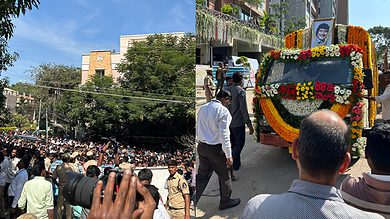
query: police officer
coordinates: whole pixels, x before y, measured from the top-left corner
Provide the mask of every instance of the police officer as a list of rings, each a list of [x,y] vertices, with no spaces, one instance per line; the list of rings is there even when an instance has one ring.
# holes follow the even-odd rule
[[[168,169],[170,176],[168,177],[166,186],[168,190],[168,194],[167,199],[166,206],[169,214],[172,219],[184,219],[182,218],[189,219],[190,217],[190,197],[189,186],[187,182],[182,175],[177,172],[177,161],[173,160],[168,160],[167,163]]]

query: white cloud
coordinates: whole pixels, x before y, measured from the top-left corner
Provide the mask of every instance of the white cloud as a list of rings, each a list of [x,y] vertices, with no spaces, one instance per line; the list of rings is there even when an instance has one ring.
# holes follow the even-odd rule
[[[27,23],[19,19],[14,22],[16,27],[14,37],[17,38],[22,38],[33,42],[42,44],[54,49],[75,55],[81,55],[83,51],[83,44],[75,40],[71,35],[74,30],[75,30],[75,26],[67,26],[67,28],[60,24],[41,23],[35,22],[31,20]]]

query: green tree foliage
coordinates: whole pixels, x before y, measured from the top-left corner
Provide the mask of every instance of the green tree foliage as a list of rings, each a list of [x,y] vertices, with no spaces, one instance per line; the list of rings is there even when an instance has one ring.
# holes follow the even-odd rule
[[[375,26],[373,27],[368,29],[368,31],[374,43],[376,48],[377,56],[379,62],[383,62],[384,58],[384,56],[383,58],[386,46],[388,49],[390,46],[390,27]]]
[[[271,15],[265,11],[263,11],[264,15],[264,16],[260,18],[260,22],[259,23],[262,28],[264,28],[265,33],[268,34],[276,34],[278,31],[278,24],[276,19],[275,16]]]
[[[2,0],[0,6],[0,72],[7,70],[7,67],[12,66],[12,63],[16,60],[18,56],[16,53],[10,54],[8,51],[8,40],[12,37],[13,33],[14,27],[12,20],[13,19],[20,16],[21,14],[24,15],[28,10],[32,10],[35,6],[36,9],[40,3],[39,0],[26,0],[22,1],[18,0],[19,1],[13,0]]]
[[[277,23],[279,27],[279,34],[284,35],[286,35],[290,33],[299,29],[305,28],[306,24],[306,23],[303,17],[297,17],[293,16],[289,18],[285,18],[288,14],[289,4],[286,2],[282,2],[280,3],[271,3],[270,6],[272,9],[273,13],[272,15],[277,22]],[[284,27],[281,26],[284,21]]]
[[[14,27],[12,20],[13,19],[20,16],[21,14],[25,14],[27,10],[32,10],[34,7],[38,9],[39,0],[26,0],[22,1],[18,0],[19,1],[13,0],[2,0],[0,4],[0,73],[8,69],[18,57],[18,53],[13,53],[11,54],[8,50],[8,40],[12,37],[13,33]],[[2,113],[4,104],[4,96],[2,95],[4,86],[4,81],[0,81],[0,114]]]
[[[174,136],[189,132],[194,133],[195,121],[195,103],[194,99],[195,93],[195,37],[191,35],[187,35],[183,37],[179,37],[167,35],[153,35],[148,37],[146,41],[137,42],[129,49],[125,55],[125,61],[119,65],[119,71],[123,73],[123,77],[121,81],[122,87],[132,91],[145,92],[144,95],[157,97],[165,99],[175,99],[184,100],[185,104],[166,103],[153,101],[145,102],[134,102],[133,106],[129,106],[133,110],[139,110],[142,105],[142,109],[135,115],[143,121],[138,130],[147,131],[155,135],[166,136]]]
[[[304,19],[305,18],[292,16],[291,18],[286,20],[285,23],[284,35],[287,35],[297,30],[302,29],[306,27],[306,23]]]
[[[8,86],[8,80],[4,78],[3,78],[1,79],[0,80],[0,117],[4,117],[3,112],[4,114],[6,110],[3,106],[5,105],[6,98],[3,93],[4,88]],[[1,118],[0,120],[0,125],[1,123]]]

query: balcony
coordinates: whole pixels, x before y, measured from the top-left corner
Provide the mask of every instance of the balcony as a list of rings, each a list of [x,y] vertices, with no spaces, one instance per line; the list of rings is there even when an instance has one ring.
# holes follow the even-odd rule
[[[280,40],[276,36],[270,35],[264,33],[264,29],[258,25],[254,22],[244,21],[236,17],[221,13],[221,12],[204,7],[200,6],[197,6],[196,13],[196,31],[198,39],[203,42],[207,42],[211,39],[216,40],[222,43],[232,44],[233,39],[241,40],[250,44],[257,44],[269,47],[270,48],[279,48],[279,44]]]

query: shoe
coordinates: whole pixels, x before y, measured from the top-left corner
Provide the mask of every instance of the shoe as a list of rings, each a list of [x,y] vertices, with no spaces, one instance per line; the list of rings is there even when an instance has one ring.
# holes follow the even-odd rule
[[[233,174],[232,179],[232,181],[237,181],[237,179]]]
[[[238,198],[236,199],[230,199],[225,203],[220,203],[219,208],[219,210],[222,210],[234,207],[240,204],[241,200]]]

